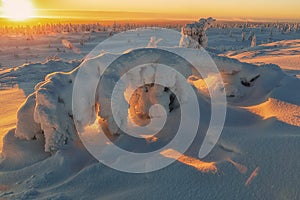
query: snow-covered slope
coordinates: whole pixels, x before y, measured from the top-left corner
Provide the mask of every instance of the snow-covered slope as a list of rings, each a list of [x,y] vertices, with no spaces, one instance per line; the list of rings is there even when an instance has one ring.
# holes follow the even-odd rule
[[[198,159],[198,152],[208,126],[211,114],[211,104],[204,80],[208,83],[214,85],[215,76],[200,77],[191,76],[189,82],[194,85],[201,113],[200,125],[195,139],[188,151],[171,165],[158,171],[145,174],[131,174],[119,172],[109,168],[95,160],[87,151],[77,136],[73,119],[72,106],[72,91],[74,80],[79,68],[73,70],[69,72],[61,72],[48,75],[45,80],[37,85],[33,94],[29,96],[18,112],[18,120],[16,129],[9,131],[5,137],[0,167],[0,197],[10,199],[193,199],[300,199],[300,194],[296,185],[300,184],[300,179],[298,171],[300,164],[297,159],[300,155],[299,147],[300,111],[300,98],[299,94],[300,80],[286,74],[276,65],[266,65],[258,66],[251,64],[242,63],[234,59],[213,55],[213,59],[219,68],[224,81],[228,104],[226,122],[220,140],[211,153],[202,161]],[[144,96],[143,90],[136,93],[146,98],[151,99],[170,106],[170,102],[164,100],[171,94],[159,88],[152,88],[154,96]],[[140,146],[132,146],[127,137],[116,135],[115,142],[122,147],[134,149]],[[171,120],[167,125],[171,134],[177,123],[175,106],[174,112],[170,112]],[[144,147],[156,145],[167,136],[162,134],[158,140],[145,140]],[[106,77],[112,79],[120,73],[111,70]],[[165,157],[172,159],[176,152],[162,152]],[[102,57],[112,55],[108,53],[91,59],[90,63]],[[137,103],[137,109],[141,114],[144,109]],[[56,60],[51,66],[62,63]],[[100,107],[104,102],[99,98]],[[154,95],[158,91],[162,92],[158,96]],[[190,70],[186,70],[186,74],[190,75]],[[130,54],[130,50],[122,55]],[[18,77],[19,73],[12,71]],[[100,111],[99,115],[103,117]]]

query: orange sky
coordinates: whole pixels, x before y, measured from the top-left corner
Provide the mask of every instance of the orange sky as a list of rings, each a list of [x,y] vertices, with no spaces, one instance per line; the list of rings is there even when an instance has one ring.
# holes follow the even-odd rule
[[[300,6],[300,0],[204,0],[127,0],[60,0],[23,0],[26,1],[31,1],[37,11],[37,15],[42,16],[47,16],[47,12],[43,11],[44,9],[65,10],[81,10],[85,11],[89,10],[112,11],[142,12],[145,13],[156,13],[154,18],[159,18],[161,14],[161,18],[169,18],[192,19],[202,17],[212,16],[216,18],[231,19],[293,19],[300,20],[300,14],[299,10]]]

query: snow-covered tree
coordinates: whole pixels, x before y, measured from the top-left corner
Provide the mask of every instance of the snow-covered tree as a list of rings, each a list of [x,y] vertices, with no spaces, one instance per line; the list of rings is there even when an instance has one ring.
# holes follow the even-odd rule
[[[269,39],[268,37],[269,42],[272,42],[273,40],[273,29],[271,29],[269,35]]]
[[[182,29],[182,36],[180,42],[180,46],[184,47],[193,48],[200,48],[201,46],[204,48],[208,47],[207,46],[208,40],[206,33],[206,31],[215,20],[216,19],[210,18],[205,19],[203,18],[199,20],[199,21],[192,24],[186,24]]]
[[[250,41],[252,41],[253,37],[255,34],[252,30],[249,34],[248,38],[246,38]]]
[[[242,36],[242,41],[245,41],[245,32],[242,32],[241,38]]]
[[[254,34],[253,38],[252,36],[251,47],[255,47],[256,45],[256,35]]]

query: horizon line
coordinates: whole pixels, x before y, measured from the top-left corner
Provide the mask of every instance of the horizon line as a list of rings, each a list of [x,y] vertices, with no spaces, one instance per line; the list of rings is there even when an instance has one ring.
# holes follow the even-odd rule
[[[90,19],[89,21],[101,20],[102,21],[126,21],[124,20],[138,21],[196,21],[202,18],[206,18],[211,16],[219,21],[238,22],[272,22],[281,22],[298,23],[300,22],[300,18],[293,18],[259,17],[227,16],[223,16],[215,17],[212,15],[198,16],[194,14],[172,13],[153,12],[135,11],[100,10],[94,10],[90,9],[86,10],[72,9],[42,9],[38,8],[33,10],[37,11],[35,15],[30,19],[64,19],[68,18],[74,20],[85,20]],[[86,15],[81,15],[84,13],[93,13],[90,16]],[[135,14],[135,16],[127,16],[122,14]],[[5,16],[1,15],[0,19],[7,19]],[[70,15],[70,13],[76,13],[80,15]],[[119,14],[119,16],[111,16],[114,14]],[[98,16],[95,14],[99,14],[102,13],[102,15]],[[47,13],[39,13],[39,11],[45,12]],[[63,12],[67,12],[68,13],[60,14]],[[103,14],[107,14],[107,16],[103,16]]]

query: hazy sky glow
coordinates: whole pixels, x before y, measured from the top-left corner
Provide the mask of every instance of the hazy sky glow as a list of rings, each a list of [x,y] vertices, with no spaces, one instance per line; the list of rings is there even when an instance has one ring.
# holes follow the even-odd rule
[[[202,16],[212,16],[217,18],[240,19],[300,19],[300,0],[75,0],[31,0],[35,8],[38,9],[80,10],[118,11],[137,12],[160,13],[165,17],[174,18],[175,15],[179,18],[192,18]],[[38,11],[39,15],[43,15],[43,11]]]

